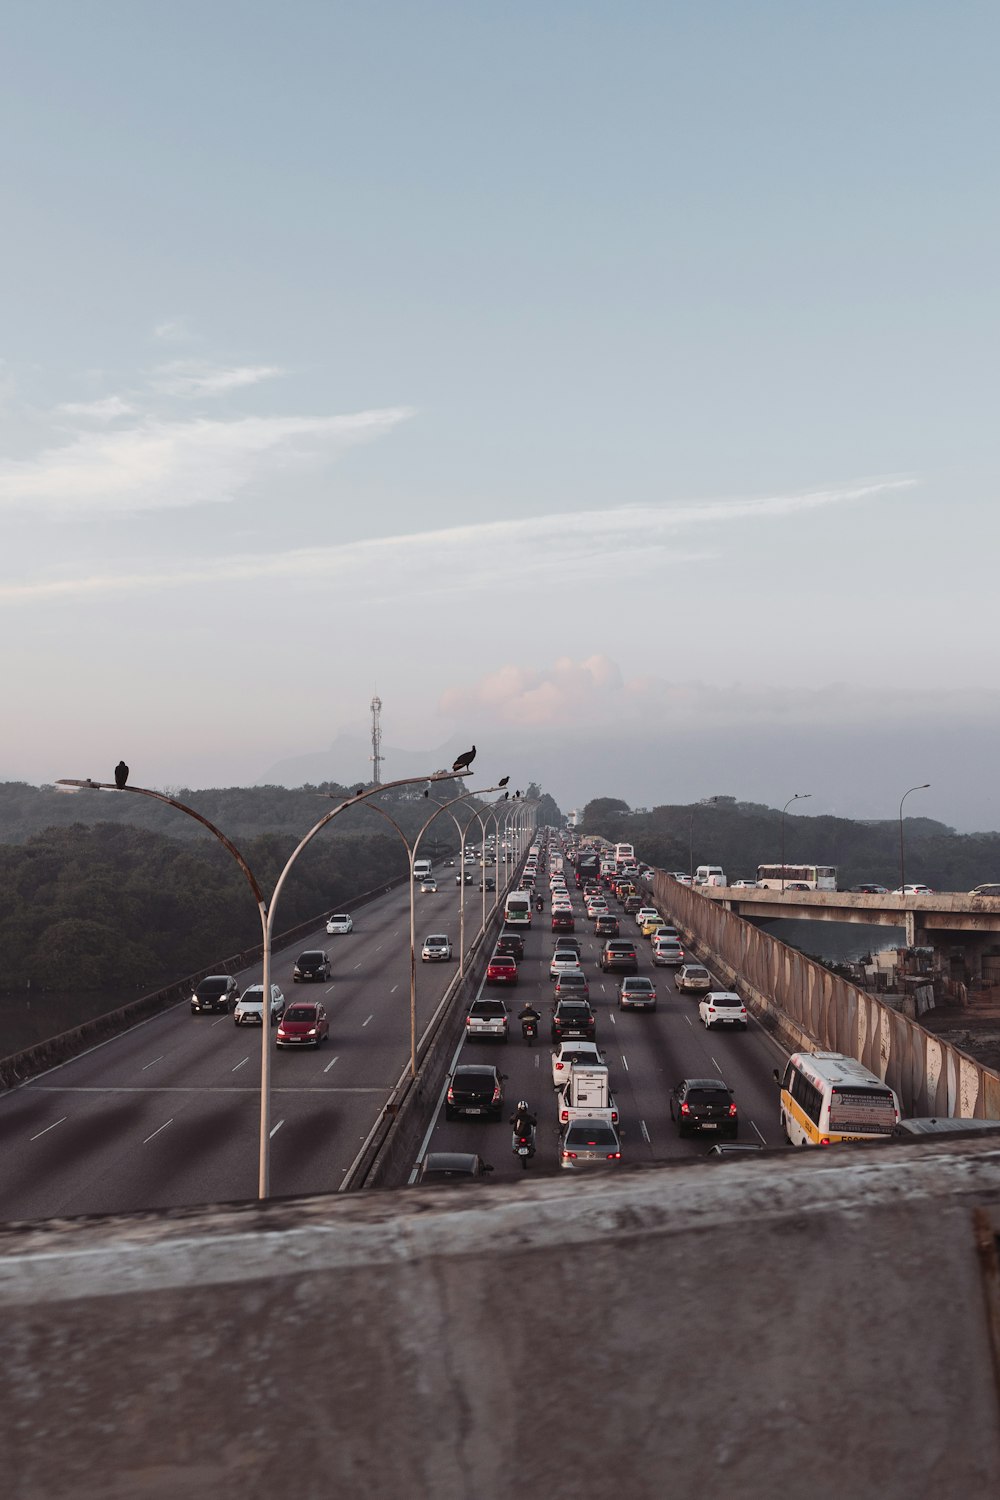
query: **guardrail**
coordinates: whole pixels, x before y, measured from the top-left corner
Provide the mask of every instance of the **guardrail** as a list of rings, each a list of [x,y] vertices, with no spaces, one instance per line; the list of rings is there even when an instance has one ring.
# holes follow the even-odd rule
[[[198,970],[159,989],[25,1050],[0,1059],[0,1088],[9,1088],[26,1081],[157,1014],[186,998],[199,980],[210,974],[235,973],[250,966],[262,957],[262,944],[258,943],[235,955]],[[274,940],[274,951],[280,951],[327,919],[324,913],[281,932]],[[357,909],[409,881],[407,875],[398,877],[342,903],[345,908]]]

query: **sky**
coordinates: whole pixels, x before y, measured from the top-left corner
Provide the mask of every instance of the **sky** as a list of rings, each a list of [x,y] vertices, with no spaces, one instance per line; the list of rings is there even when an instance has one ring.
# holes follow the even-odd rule
[[[993,752],[1000,723],[995,614],[998,532],[999,9],[991,3],[594,0],[283,1],[12,0],[0,60],[3,321],[0,326],[0,780],[107,774],[121,755],[147,787],[365,776],[370,698],[381,696],[384,743],[399,763],[476,743],[482,773],[539,779],[565,808],[608,794],[643,806],[726,793],[779,805],[807,785],[811,811],[889,817],[910,784],[932,781],[915,811],[965,829],[1000,827]]]

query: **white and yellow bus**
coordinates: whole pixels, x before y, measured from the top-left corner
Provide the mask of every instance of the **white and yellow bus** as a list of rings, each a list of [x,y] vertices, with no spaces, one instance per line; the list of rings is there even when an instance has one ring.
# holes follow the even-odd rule
[[[848,1140],[887,1139],[893,1135],[900,1118],[899,1100],[893,1090],[856,1059],[834,1052],[801,1052],[791,1056],[780,1079],[780,1119],[785,1140],[797,1146],[826,1146]]]

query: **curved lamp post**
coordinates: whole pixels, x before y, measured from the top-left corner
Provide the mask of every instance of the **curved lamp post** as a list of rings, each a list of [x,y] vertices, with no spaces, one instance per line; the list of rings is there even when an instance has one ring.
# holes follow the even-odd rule
[[[796,800],[806,800],[813,794],[794,794],[783,807],[781,818],[781,893],[783,894],[785,887],[785,815],[788,807]]]
[[[414,865],[421,838],[441,812],[473,795],[481,795],[498,789],[491,787],[453,798],[445,803],[435,803],[437,810],[424,822],[411,845],[399,824],[385,809],[373,802],[368,803],[369,809],[378,813],[396,830],[408,850],[410,894],[410,1066],[411,1078],[416,1078],[416,986]],[[432,781],[455,779],[455,773],[448,772],[425,780]],[[386,786],[374,790],[385,790]],[[462,872],[464,886],[464,864]]]
[[[903,830],[903,804],[905,800],[913,791],[930,788],[931,783],[925,783],[909,788],[900,799],[899,810],[900,873],[900,887],[901,895],[905,895],[904,837]]]
[[[262,932],[262,1010],[260,1120],[258,1155],[258,1197],[263,1200],[269,1196],[270,1112],[270,981],[273,927],[278,898],[287,877],[297,858],[320,830],[346,809],[363,803],[378,792],[403,786],[454,779],[473,774],[467,770],[439,772],[427,777],[410,777],[359,791],[325,814],[306,834],[289,857],[277,880],[270,901],[266,900],[247,861],[233,843],[210,821],[194,809],[167,795],[151,789],[128,785],[120,787],[113,783],[100,783],[90,779],[60,779],[54,784],[73,788],[126,792],[158,800],[195,819],[211,832],[235,860],[251,888],[260,919]]]

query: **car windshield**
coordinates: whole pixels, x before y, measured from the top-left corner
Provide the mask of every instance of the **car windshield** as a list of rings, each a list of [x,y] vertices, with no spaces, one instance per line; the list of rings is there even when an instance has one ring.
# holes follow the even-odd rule
[[[632,979],[626,979],[624,986],[628,991],[648,991],[654,988],[651,980],[644,978],[636,978]]]
[[[228,986],[228,980],[225,978],[214,978],[204,980],[197,986],[196,993],[199,996],[205,996],[215,994],[224,993]]]
[[[618,1142],[612,1127],[590,1122],[574,1122],[568,1127],[565,1138],[566,1145],[579,1147],[595,1146],[617,1148]]]
[[[300,954],[299,964],[315,963],[319,963],[323,962],[325,956],[323,952],[318,950],[314,951],[308,951]]]
[[[699,1087],[690,1089],[687,1093],[686,1098],[688,1103],[699,1104],[711,1103],[716,1104],[728,1103],[730,1098],[728,1090],[720,1088]]]
[[[312,1023],[316,1018],[316,1012],[314,1007],[300,1005],[287,1008],[284,1018],[284,1024],[291,1022]]]
[[[431,935],[426,940],[427,945],[441,945],[447,943],[447,937],[444,935]]]
[[[471,1008],[470,1014],[482,1017],[501,1017],[507,1013],[501,1001],[476,1001]]]
[[[581,988],[585,986],[587,982],[585,976],[581,973],[571,971],[565,973],[561,976],[559,981],[560,987],[564,989]]]
[[[721,995],[718,994],[711,997],[713,1003],[716,1009],[725,1008],[742,1008],[742,1002],[737,996]]]
[[[346,923],[350,918],[345,914],[335,914],[330,920],[336,923]]]
[[[688,966],[685,971],[688,978],[697,979],[699,980],[708,978],[708,972],[703,968]]]

